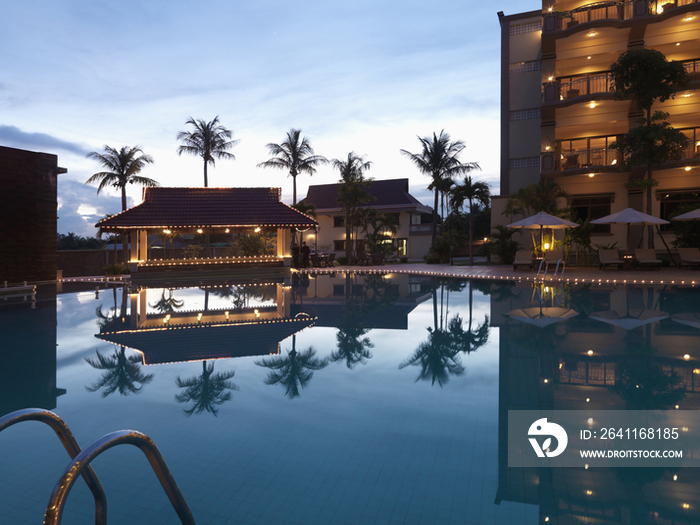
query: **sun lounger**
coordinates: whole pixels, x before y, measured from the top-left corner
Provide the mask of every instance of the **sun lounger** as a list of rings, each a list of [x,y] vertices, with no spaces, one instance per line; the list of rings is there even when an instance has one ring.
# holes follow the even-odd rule
[[[700,249],[696,248],[678,248],[678,251],[681,265],[686,264],[690,267],[694,265],[700,266]]]
[[[515,259],[513,265],[514,270],[516,270],[518,266],[527,266],[531,271],[533,267],[533,258],[531,250],[520,250],[516,252]]]
[[[656,253],[655,249],[635,249],[635,259],[637,263],[640,267],[644,266],[651,267],[655,267],[660,269],[662,262],[656,258]]]
[[[618,250],[613,249],[613,250],[598,250],[599,260],[599,268],[604,270],[606,266],[616,266],[620,269],[622,269],[624,262],[619,256]]]

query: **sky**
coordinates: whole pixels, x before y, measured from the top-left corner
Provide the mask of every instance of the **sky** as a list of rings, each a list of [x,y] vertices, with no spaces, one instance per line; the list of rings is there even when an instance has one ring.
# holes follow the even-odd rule
[[[3,3],[0,40],[0,145],[55,154],[67,173],[58,176],[58,232],[94,236],[97,219],[122,210],[118,194],[111,190],[100,193],[83,183],[102,167],[85,156],[104,147],[139,146],[156,161],[140,173],[166,186],[203,187],[202,158],[177,155],[177,132],[192,129],[184,124],[191,117],[208,121],[215,117],[241,141],[231,151],[237,160],[219,160],[209,171],[209,187],[248,186],[282,187],[282,200],[292,203],[292,180],[285,172],[256,167],[269,158],[266,144],[282,142],[289,128],[301,129],[319,155],[343,160],[352,150],[373,163],[368,175],[376,179],[409,178],[411,194],[430,206],[429,177],[420,173],[400,151],[421,152],[419,138],[444,131],[467,145],[460,159],[482,167],[471,175],[490,184],[493,193],[498,194],[500,133],[500,30],[497,11],[508,15],[538,8],[537,2],[476,2],[449,0],[434,4],[405,0],[339,2],[310,0],[298,3],[269,0],[246,2],[209,0],[189,1],[24,0]],[[335,183],[340,176],[329,166],[321,166],[313,176],[297,176],[298,199],[305,197],[309,185]],[[141,187],[128,186],[129,207],[141,202]]]

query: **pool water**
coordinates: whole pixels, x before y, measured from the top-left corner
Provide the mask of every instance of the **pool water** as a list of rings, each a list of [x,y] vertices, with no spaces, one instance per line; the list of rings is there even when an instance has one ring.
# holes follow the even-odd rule
[[[114,430],[133,429],[147,434],[158,446],[199,524],[345,524],[700,523],[700,494],[697,469],[508,469],[507,464],[507,411],[521,409],[697,409],[700,373],[700,294],[695,289],[607,286],[574,287],[459,280],[435,281],[421,276],[340,274],[261,283],[212,283],[196,287],[154,285],[124,290],[85,285],[59,291],[41,290],[35,309],[26,304],[0,306],[0,324],[5,341],[1,350],[0,415],[26,406],[52,409],[66,421],[82,447]],[[0,432],[0,504],[4,523],[41,523],[50,493],[69,459],[49,427],[30,421]],[[92,463],[107,495],[109,524],[178,523],[178,519],[144,456],[136,447],[124,446],[106,451]],[[81,479],[70,492],[63,523],[94,524],[94,503]]]

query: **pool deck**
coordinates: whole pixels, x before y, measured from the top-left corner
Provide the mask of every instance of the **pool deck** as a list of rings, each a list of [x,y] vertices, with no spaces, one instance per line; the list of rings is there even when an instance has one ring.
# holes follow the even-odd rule
[[[512,265],[447,265],[416,263],[392,264],[378,266],[346,267],[342,266],[331,268],[312,268],[297,270],[312,275],[348,271],[371,273],[407,273],[432,276],[498,280],[521,281],[588,283],[634,284],[671,285],[693,287],[700,284],[700,270],[684,268],[673,268],[624,270],[612,269],[601,270],[594,267],[575,267],[566,269],[563,276],[554,276],[551,270],[544,279],[542,273],[537,277],[537,271],[521,270],[513,270]]]

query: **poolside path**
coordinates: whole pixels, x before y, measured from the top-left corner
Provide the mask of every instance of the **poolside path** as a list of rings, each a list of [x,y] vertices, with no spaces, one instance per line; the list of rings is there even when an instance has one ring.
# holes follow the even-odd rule
[[[526,281],[543,281],[543,274],[537,275],[537,271],[515,270],[509,265],[454,265],[456,266],[419,263],[409,263],[407,264],[392,264],[380,266],[347,267],[343,266],[331,268],[309,268],[296,271],[311,274],[323,274],[341,271],[351,271],[369,273],[407,273],[430,276],[469,278],[497,280]],[[614,269],[601,270],[595,267],[575,268],[567,268],[563,276],[554,277],[553,271],[550,271],[544,281],[549,282],[636,284],[693,286],[700,285],[700,271],[683,268],[663,268],[659,270],[646,269],[625,271]]]

